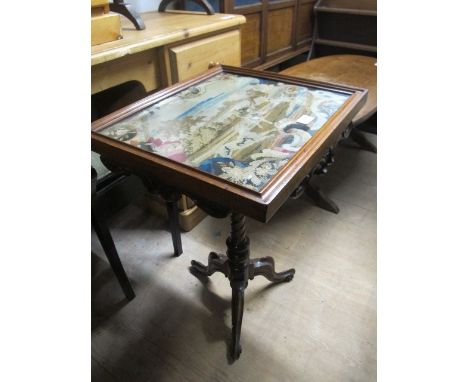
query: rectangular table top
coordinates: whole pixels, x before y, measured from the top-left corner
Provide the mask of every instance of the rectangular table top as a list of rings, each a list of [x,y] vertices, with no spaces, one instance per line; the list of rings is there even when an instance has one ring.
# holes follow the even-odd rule
[[[99,133],[145,150],[205,171],[226,180],[260,192],[273,177],[325,123],[350,96],[341,92],[313,88],[248,76],[228,73],[220,73],[161,101],[157,102],[130,116],[103,129]]]
[[[310,168],[314,156],[316,163],[327,146],[326,142],[339,126],[343,129],[358,109],[357,105],[365,96],[365,90],[326,85],[305,80],[296,80],[283,76],[250,70],[225,67],[219,67],[185,84],[180,84],[153,95],[93,124],[93,137],[98,151],[107,142],[105,146],[116,154],[125,151],[127,160],[149,158],[158,178],[185,192],[193,188],[187,183],[193,183],[195,178],[205,191],[200,196],[204,197],[209,188],[208,199],[232,207],[234,203],[237,207],[243,198],[242,209],[249,210],[258,207],[264,212],[246,214],[254,217],[263,216],[258,220],[267,220],[278,206],[268,211],[270,205],[283,189],[295,186]],[[162,174],[167,171],[181,180],[173,182]],[[233,203],[224,202],[226,198],[235,198]],[[250,205],[253,198],[256,206]]]

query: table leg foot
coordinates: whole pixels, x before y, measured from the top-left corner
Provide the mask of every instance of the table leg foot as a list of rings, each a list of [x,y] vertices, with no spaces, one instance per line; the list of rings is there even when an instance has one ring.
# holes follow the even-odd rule
[[[218,272],[223,273],[228,278],[228,260],[227,256],[215,253],[216,252],[210,252],[208,259],[208,267],[199,262],[192,259],[191,266],[191,271],[198,273],[204,276],[211,276],[213,273]]]
[[[250,260],[249,269],[249,279],[253,280],[255,276],[261,275],[266,278],[270,281],[274,283],[284,282],[288,282],[292,280],[295,273],[295,269],[291,269],[281,272],[275,272],[275,266],[274,259],[269,256],[268,257],[264,257]]]
[[[317,186],[309,183],[306,188],[306,192],[309,197],[314,201],[317,206],[328,211],[338,214],[340,210],[336,203],[332,200]]]

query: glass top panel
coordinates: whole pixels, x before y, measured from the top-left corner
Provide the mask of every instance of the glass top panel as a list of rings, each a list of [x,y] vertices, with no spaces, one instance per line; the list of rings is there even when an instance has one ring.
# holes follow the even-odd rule
[[[221,73],[150,106],[98,132],[101,134],[212,174],[229,181],[260,192],[270,180],[343,104],[349,95],[337,92],[299,86],[258,78],[225,73]]]

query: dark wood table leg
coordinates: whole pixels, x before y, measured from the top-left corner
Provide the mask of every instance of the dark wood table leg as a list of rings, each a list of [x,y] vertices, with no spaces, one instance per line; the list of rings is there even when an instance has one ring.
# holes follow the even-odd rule
[[[171,234],[175,256],[179,256],[183,253],[179,220],[178,202],[181,197],[181,194],[171,189],[164,187],[157,183],[151,181],[151,180],[141,177],[142,180],[148,192],[156,197],[159,195],[163,198],[166,204],[166,209],[169,221],[169,227]]]
[[[220,272],[229,278],[232,291],[232,298],[231,302],[232,314],[232,338],[231,355],[234,361],[238,359],[242,350],[240,343],[244,304],[244,294],[248,284],[248,280],[260,274],[274,283],[293,280],[292,279],[296,270],[292,269],[282,272],[276,273],[274,261],[272,257],[266,257],[250,260],[250,244],[248,236],[246,235],[245,216],[234,211],[231,215],[231,232],[229,237],[226,242],[227,246],[227,256],[211,252],[208,259],[208,266],[204,266],[199,262],[192,260],[191,272],[197,272],[205,276],[209,276],[216,272]]]
[[[334,151],[332,147],[330,147],[326,154],[318,164],[314,170],[307,176],[299,188],[293,193],[292,197],[295,198],[301,195],[303,191],[314,201],[317,206],[328,211],[338,214],[340,210],[336,203],[325,194],[319,187],[312,183],[313,176],[319,176],[327,174],[328,170],[327,168],[334,163]]]
[[[94,229],[112,269],[117,278],[124,293],[128,300],[132,300],[135,296],[135,294],[118,255],[115,245],[107,225],[97,216],[96,211],[92,210],[92,226]]]
[[[247,282],[241,281],[231,281],[232,295],[231,305],[232,315],[232,339],[231,356],[235,361],[239,358],[242,351],[242,348],[240,344],[240,339],[244,305],[244,292],[247,287]]]
[[[166,204],[167,212],[169,220],[169,224],[171,233],[175,256],[180,256],[183,252],[182,246],[180,229],[178,221],[178,216],[179,214],[177,205],[177,201],[171,200],[166,200]]]
[[[216,252],[210,252],[208,259],[208,266],[205,266],[197,261],[192,260],[191,265],[191,270],[203,275],[204,276],[211,276],[213,273],[218,272],[223,273],[227,278],[229,275],[229,269],[228,260],[227,256],[215,253]]]
[[[269,256],[267,257],[259,258],[250,260],[249,267],[249,279],[253,280],[255,276],[259,276],[260,275],[266,278],[270,281],[274,283],[283,282],[288,282],[292,280],[295,273],[295,269],[290,269],[286,271],[280,272],[275,272],[275,266],[274,259]]]
[[[165,187],[157,182],[153,181],[150,177],[140,176],[141,181],[142,181],[149,193],[157,197],[159,195],[163,198],[166,203],[166,209],[169,221],[169,226],[171,233],[175,256],[179,256],[183,253],[180,228],[179,223],[178,201],[180,200],[181,194],[175,190]],[[120,165],[113,162],[105,157],[101,156],[101,160],[104,164],[107,167],[113,171],[125,174],[126,173],[131,173]]]
[[[317,186],[309,182],[307,185],[305,190],[307,194],[315,203],[319,207],[328,211],[338,214],[340,210],[336,203],[331,199]]]

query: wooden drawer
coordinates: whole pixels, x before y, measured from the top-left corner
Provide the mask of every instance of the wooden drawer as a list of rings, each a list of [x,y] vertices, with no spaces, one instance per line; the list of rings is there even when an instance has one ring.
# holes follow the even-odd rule
[[[141,83],[147,92],[153,91],[160,88],[158,55],[156,50],[154,49],[126,56],[100,64],[92,66],[91,71],[92,94],[96,93],[130,81],[137,81]]]
[[[210,64],[215,64],[217,63],[236,66],[240,66],[241,62],[240,49],[240,30],[236,30],[181,45],[169,48],[168,51],[170,67],[170,71],[172,83],[182,81],[190,77],[201,73],[209,68]]]

